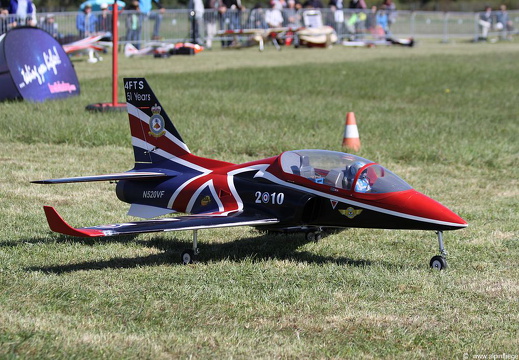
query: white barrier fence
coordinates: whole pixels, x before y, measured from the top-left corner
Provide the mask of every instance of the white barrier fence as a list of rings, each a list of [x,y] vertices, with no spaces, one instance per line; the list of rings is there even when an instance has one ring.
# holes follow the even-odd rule
[[[268,28],[264,18],[267,10],[261,8],[241,11],[227,11],[224,15],[212,10],[205,10],[202,14],[186,9],[167,10],[163,13],[153,11],[148,15],[126,10],[120,13],[118,28],[121,43],[130,42],[138,44],[157,39],[168,41],[196,41],[203,44],[212,39],[216,31],[234,29]],[[389,25],[389,35],[396,38],[437,39],[447,42],[453,39],[477,39],[481,37],[480,13],[466,12],[443,12],[395,11],[389,16],[395,20]],[[15,24],[37,26],[49,32],[63,43],[79,38],[80,34],[76,24],[78,12],[61,12],[57,13],[39,13],[27,19],[17,19],[12,16],[0,16],[0,34],[4,33]],[[329,9],[319,9],[323,24],[332,26],[336,30],[339,39],[358,39],[369,35],[369,23],[376,16],[368,11],[356,12],[349,10],[333,11]],[[494,12],[488,36],[505,39],[514,34],[519,24],[519,10],[508,11],[508,24],[502,27],[498,25],[497,19],[498,13]],[[92,29],[96,31],[111,31],[111,13],[105,19],[102,12],[93,12],[91,17],[96,19]],[[292,12],[287,8],[283,13],[283,26],[301,27],[302,10]]]

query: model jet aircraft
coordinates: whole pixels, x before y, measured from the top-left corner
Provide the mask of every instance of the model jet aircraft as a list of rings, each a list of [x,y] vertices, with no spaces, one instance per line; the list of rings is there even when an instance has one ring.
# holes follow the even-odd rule
[[[318,240],[325,229],[356,228],[408,229],[432,230],[437,232],[440,254],[431,258],[430,265],[441,270],[447,266],[442,231],[464,228],[468,225],[463,219],[441,204],[415,190],[403,180],[379,164],[352,154],[323,150],[303,150],[287,151],[277,156],[242,164],[237,164],[196,156],[189,149],[144,78],[125,78],[124,82],[135,163],[133,170],[112,174],[33,181],[42,184],[51,184],[98,181],[117,181],[116,192],[119,199],[130,204],[129,215],[145,218],[149,220],[80,228],[73,228],[64,221],[53,207],[44,207],[51,230],[67,235],[85,237],[97,237],[181,230],[193,230],[193,247],[184,251],[181,258],[184,264],[192,263],[198,253],[197,230],[237,226],[251,226],[264,230],[286,232],[303,231],[309,240]],[[191,215],[168,218],[151,219],[172,212],[187,213]]]
[[[371,39],[349,40],[343,40],[342,45],[349,47],[366,47],[370,48],[378,46],[390,46],[394,45],[406,47],[414,47],[415,43],[414,38],[404,39],[395,39],[390,37],[382,39]]]
[[[151,42],[144,45],[141,49],[137,49],[133,44],[127,43],[124,48],[124,53],[126,57],[130,57],[145,56],[152,55],[157,58],[162,57],[167,57],[178,54],[184,55],[191,54],[196,54],[204,50],[204,47],[200,45],[187,42],[170,43],[162,42]]]
[[[89,62],[93,63],[102,60],[102,57],[97,53],[101,52],[106,53],[107,50],[113,46],[110,33],[99,33],[67,44],[63,44],[62,46],[65,52],[70,55],[71,54],[86,52],[89,56]]]
[[[259,51],[263,51],[265,42],[270,40],[277,50],[281,50],[278,40],[281,35],[292,29],[283,27],[283,28],[258,29],[254,29],[222,30],[217,32],[215,36],[222,37],[233,37],[233,45],[230,47],[239,48],[248,46],[252,46],[256,44],[259,46]],[[247,42],[243,43],[239,41],[241,37],[247,37]]]
[[[288,46],[292,44],[297,48],[301,46],[312,47],[328,48],[338,40],[337,34],[332,27],[322,24],[321,12],[317,10],[306,10],[303,14],[303,20],[304,26],[299,26],[295,27],[291,26],[283,27],[242,29],[233,30],[231,29],[218,31],[216,35],[220,37],[232,37],[234,46],[230,46],[238,48],[243,46],[239,39],[245,37],[248,39],[244,46],[258,44],[260,52],[264,50],[264,46],[267,41],[271,41],[277,50],[281,50],[279,43],[281,42]]]
[[[322,16],[320,10],[312,9],[303,12],[303,19],[304,27],[295,32],[294,42],[294,46],[319,47],[327,48],[337,42],[338,38],[334,29],[330,26],[324,25],[322,21]]]

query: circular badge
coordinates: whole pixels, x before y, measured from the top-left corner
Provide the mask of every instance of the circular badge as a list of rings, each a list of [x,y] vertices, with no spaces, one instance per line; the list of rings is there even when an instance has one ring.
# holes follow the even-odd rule
[[[164,135],[166,131],[165,130],[165,123],[163,117],[159,114],[155,114],[150,117],[149,126],[150,130],[149,134],[155,137],[159,137]]]

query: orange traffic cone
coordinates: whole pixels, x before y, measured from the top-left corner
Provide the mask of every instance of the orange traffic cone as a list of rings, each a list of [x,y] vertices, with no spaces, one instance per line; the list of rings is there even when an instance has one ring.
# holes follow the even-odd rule
[[[351,149],[355,151],[360,151],[361,145],[359,135],[354,113],[349,111],[346,116],[346,120],[345,129],[342,146]]]

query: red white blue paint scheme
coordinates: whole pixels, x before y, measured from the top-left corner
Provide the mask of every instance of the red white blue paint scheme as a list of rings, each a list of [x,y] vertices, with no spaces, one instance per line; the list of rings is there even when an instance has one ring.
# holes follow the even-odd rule
[[[191,263],[198,253],[197,230],[223,227],[248,226],[275,232],[304,232],[309,240],[318,240],[326,230],[352,228],[413,229],[437,231],[441,255],[431,258],[430,266],[442,270],[446,265],[442,234],[443,230],[455,230],[468,226],[464,220],[446,207],[415,190],[403,180],[379,164],[352,154],[322,150],[303,150],[287,151],[277,156],[242,164],[237,164],[196,156],[191,152],[144,78],[126,78],[124,82],[135,162],[134,169],[125,172],[104,175],[42,180],[33,183],[50,184],[98,181],[117,181],[116,192],[119,199],[130,204],[129,215],[145,218],[149,220],[80,228],[70,227],[52,207],[44,207],[51,230],[67,235],[87,237],[96,237],[180,230],[193,230],[193,248],[183,251],[182,263]],[[175,212],[191,214],[167,218],[150,219]]]

